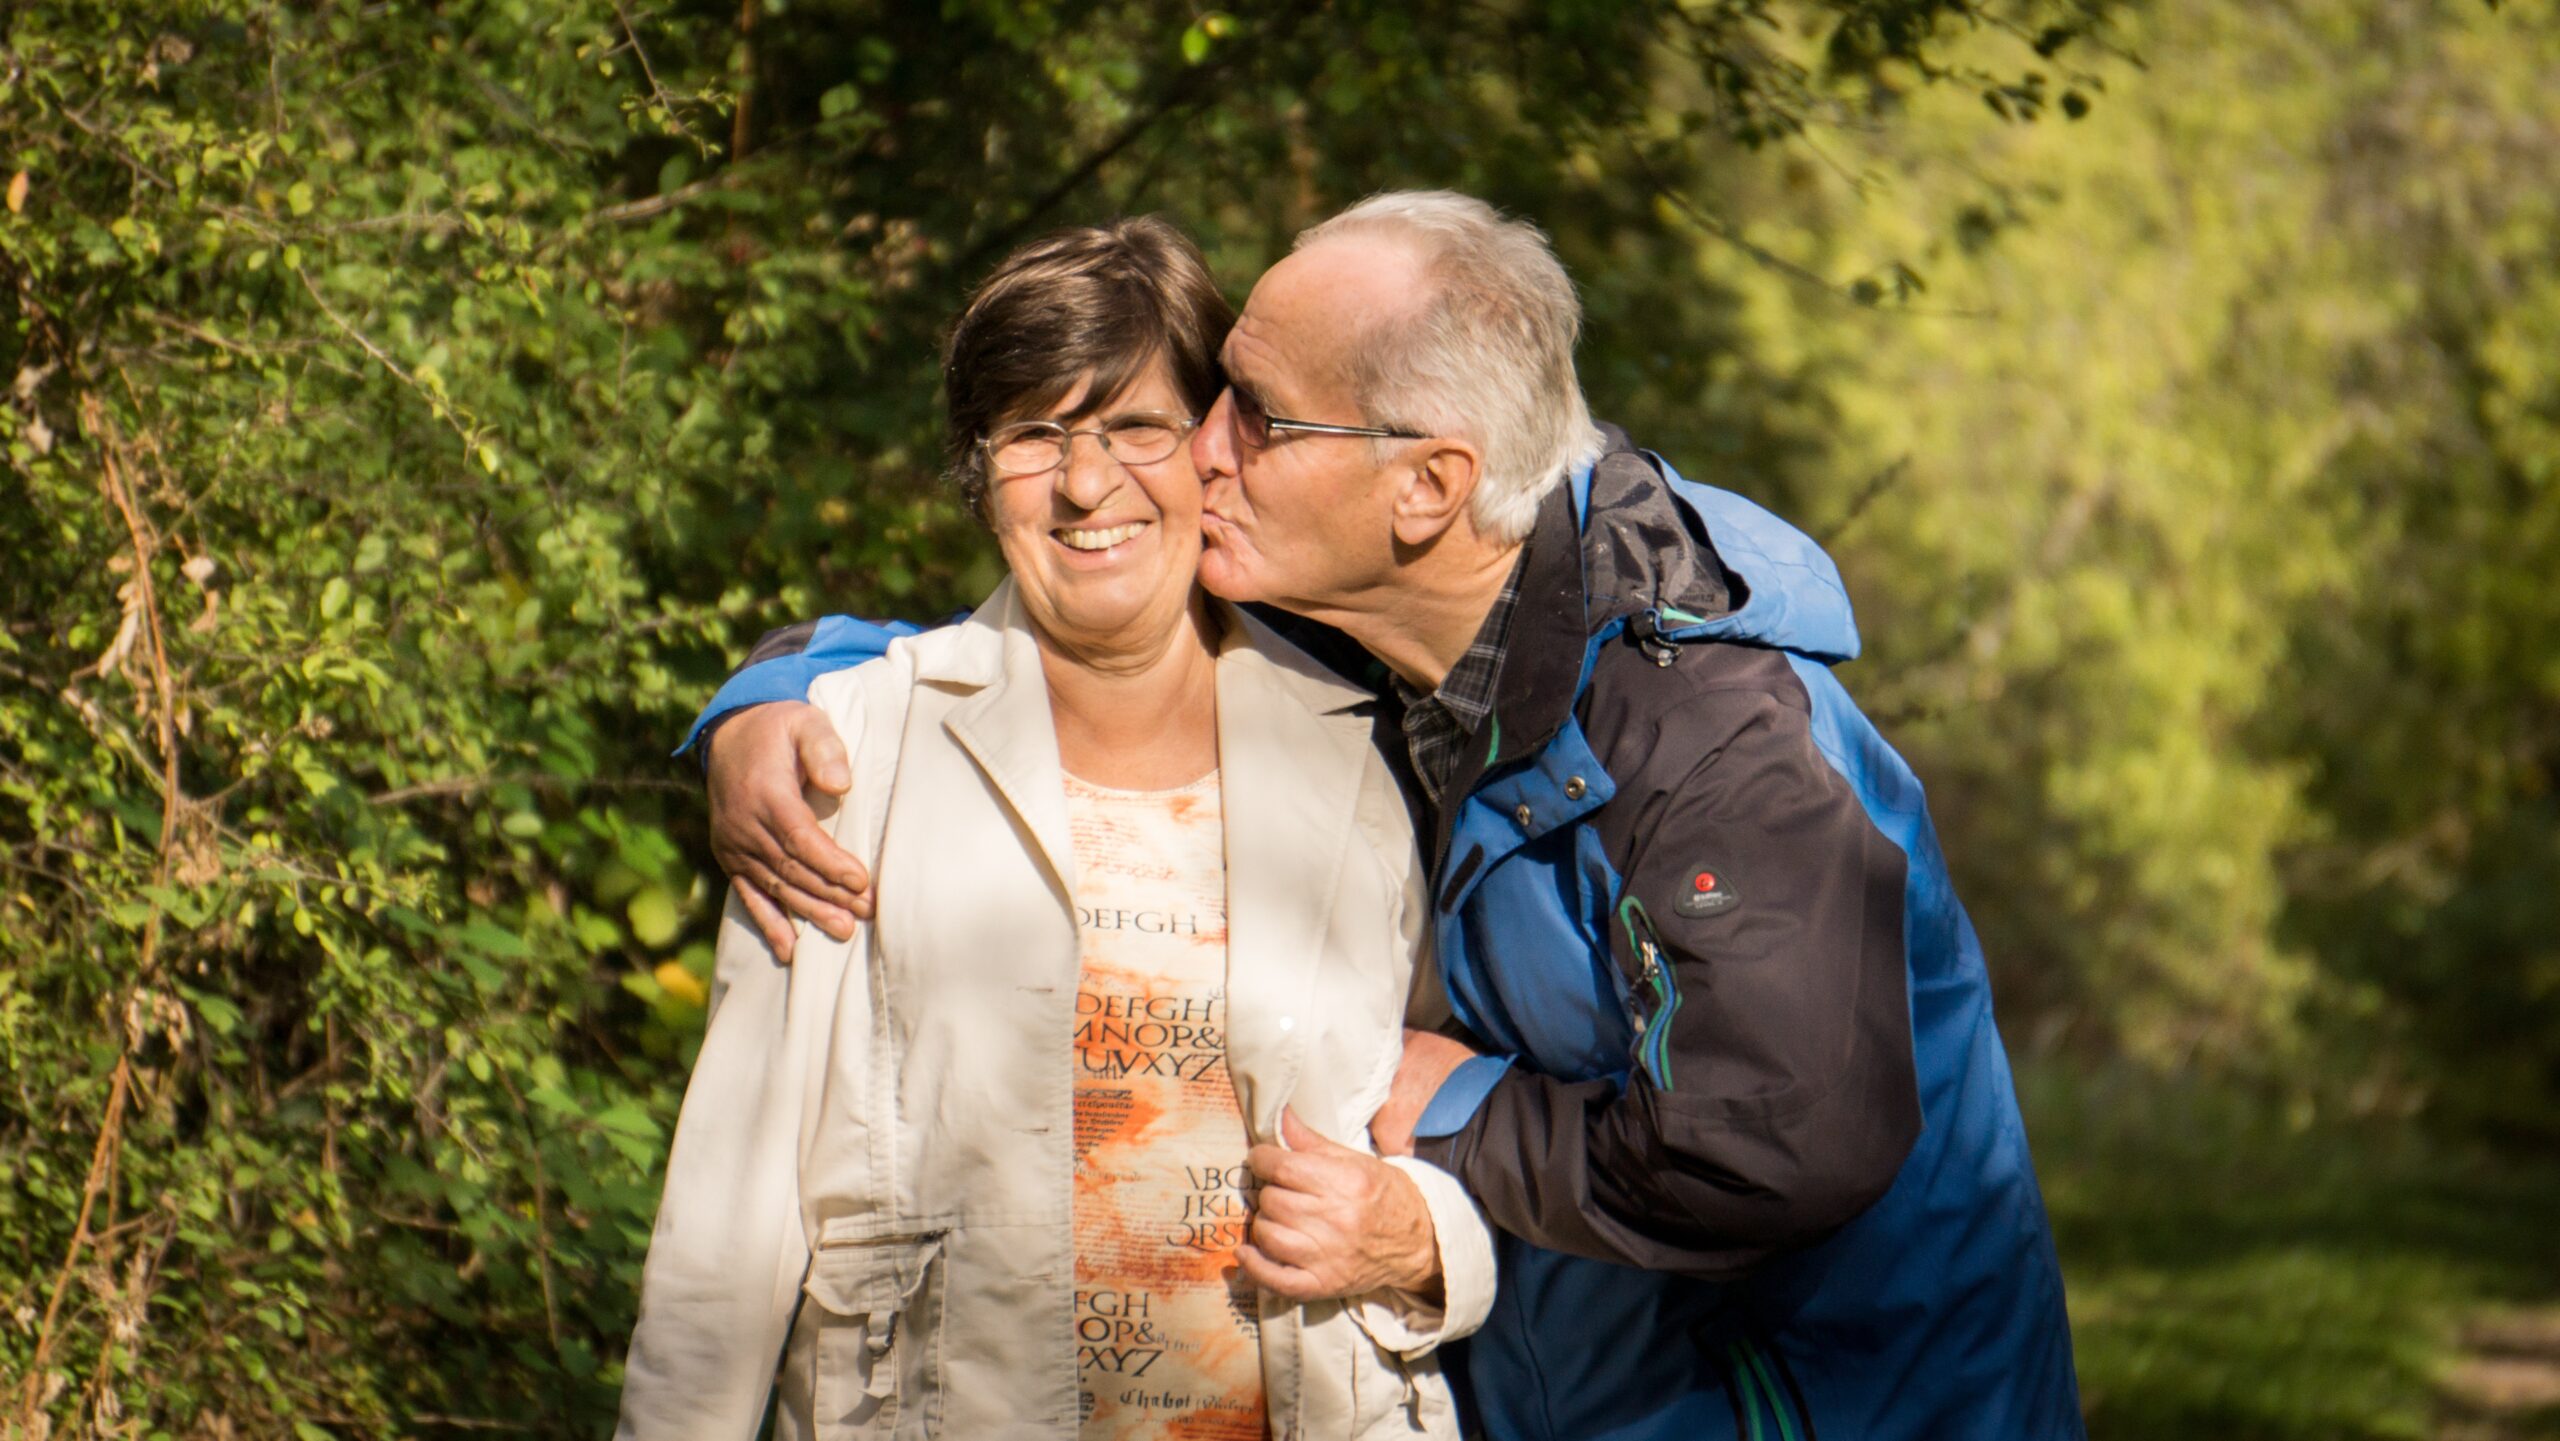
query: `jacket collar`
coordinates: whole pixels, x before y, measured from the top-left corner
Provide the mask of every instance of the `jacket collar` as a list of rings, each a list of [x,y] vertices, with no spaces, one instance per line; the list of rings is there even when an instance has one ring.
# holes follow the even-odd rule
[[[1585,515],[1579,515],[1571,480],[1555,485],[1542,502],[1521,562],[1521,594],[1501,660],[1490,722],[1458,764],[1442,797],[1433,858],[1436,871],[1443,867],[1456,811],[1491,767],[1541,753],[1570,720],[1586,678],[1584,667],[1593,639],[1621,620],[1635,625],[1669,607],[1695,620],[1722,615],[1734,608],[1741,588],[1701,528],[1689,522],[1651,458],[1615,427],[1604,427],[1605,450],[1593,468]]]
[[[1670,608],[1698,621],[1732,610],[1738,587],[1702,530],[1690,524],[1648,455],[1632,448],[1622,430],[1605,428],[1608,447],[1593,469],[1585,519],[1577,516],[1572,484],[1556,484],[1542,503],[1523,561],[1523,594],[1497,682],[1494,716],[1502,731],[1498,744],[1487,747],[1489,762],[1536,751],[1558,734],[1580,694],[1587,644],[1613,623]]]
[[[1045,697],[1045,678],[1040,672],[1036,638],[1016,582],[1008,576],[969,617],[952,628],[950,643],[920,651],[917,664],[919,681],[969,688],[1038,683]],[[1248,650],[1261,659],[1261,677],[1303,707],[1318,714],[1334,714],[1374,702],[1376,692],[1317,662],[1255,615],[1224,600],[1212,600],[1213,613],[1221,625],[1220,658]]]
[[[944,645],[919,647],[918,682],[975,691],[957,703],[944,718],[944,728],[986,774],[1004,802],[1029,833],[1060,892],[1072,897],[1077,878],[1054,723],[1038,646],[1014,581],[1009,576]]]

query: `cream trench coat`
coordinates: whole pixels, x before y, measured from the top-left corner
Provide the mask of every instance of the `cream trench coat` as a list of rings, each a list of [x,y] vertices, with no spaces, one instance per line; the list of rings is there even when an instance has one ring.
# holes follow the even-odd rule
[[[850,799],[826,821],[839,843],[878,862],[879,919],[840,943],[803,924],[793,966],[779,965],[733,898],[722,927],[709,1028],[681,1109],[627,1366],[617,1441],[746,1441],[755,1435],[780,1361],[780,1441],[850,1438],[1074,1438],[1078,1419],[1072,1228],[1073,1005],[1080,963],[1066,799],[1040,658],[1010,579],[965,623],[896,642],[882,661],[822,677],[810,698],[833,718],[854,761]],[[1228,882],[1228,1065],[1251,1138],[1274,1142],[1284,1103],[1316,1130],[1362,1149],[1399,1057],[1409,995],[1437,997],[1437,981],[1415,973],[1427,945],[1427,888],[1406,812],[1357,708],[1369,698],[1242,613],[1224,605],[1216,681]],[[1270,1435],[1283,1441],[1457,1435],[1453,1408],[1432,1348],[1480,1326],[1493,1298],[1491,1239],[1480,1213],[1448,1174],[1399,1157],[1430,1205],[1445,1275],[1443,1308],[1392,1294],[1295,1306],[1264,1296],[1261,1335]]]

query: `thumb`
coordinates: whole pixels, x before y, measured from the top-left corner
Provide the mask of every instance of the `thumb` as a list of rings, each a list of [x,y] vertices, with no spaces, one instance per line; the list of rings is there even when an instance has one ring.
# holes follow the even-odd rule
[[[823,712],[810,708],[795,720],[793,729],[802,774],[817,788],[831,794],[843,795],[850,787],[849,761],[838,734]]]
[[[1329,1152],[1345,1152],[1352,1149],[1327,1137],[1306,1124],[1298,1118],[1293,1108],[1285,1107],[1281,1118],[1281,1138],[1290,1151],[1305,1154],[1321,1154]]]

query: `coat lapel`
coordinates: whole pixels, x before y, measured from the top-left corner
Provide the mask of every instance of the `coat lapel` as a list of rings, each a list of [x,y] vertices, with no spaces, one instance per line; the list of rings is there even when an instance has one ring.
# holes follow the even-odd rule
[[[947,664],[919,674],[919,681],[977,687],[976,693],[956,703],[943,720],[946,731],[985,773],[1032,842],[1062,898],[1071,900],[1076,888],[1076,871],[1054,723],[1038,649],[1013,584],[1008,578],[965,625],[985,628],[986,633],[958,649]]]
[[[1217,679],[1228,905],[1229,1067],[1248,1128],[1257,1141],[1275,1140],[1283,1101],[1298,1098],[1303,1119],[1321,1128],[1336,1124],[1334,1086],[1348,1078],[1301,1077],[1306,1040],[1317,1029],[1315,989],[1365,770],[1370,761],[1370,721],[1355,709],[1374,697],[1326,671],[1241,611],[1222,606],[1225,627]]]

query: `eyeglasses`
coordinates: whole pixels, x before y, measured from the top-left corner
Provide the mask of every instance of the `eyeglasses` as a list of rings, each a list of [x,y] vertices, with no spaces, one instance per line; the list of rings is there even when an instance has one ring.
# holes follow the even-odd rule
[[[1145,464],[1167,458],[1199,421],[1161,412],[1139,411],[1116,416],[1097,427],[1071,429],[1053,421],[1029,420],[1002,426],[978,441],[998,475],[1011,476],[1035,474],[1055,469],[1065,462],[1074,435],[1096,435],[1107,454],[1127,465]]]
[[[1401,429],[1355,426],[1292,419],[1271,415],[1257,396],[1240,386],[1230,383],[1225,392],[1233,407],[1238,436],[1245,445],[1258,450],[1267,447],[1275,433],[1287,432],[1320,435],[1407,439],[1429,438],[1421,434]]]

